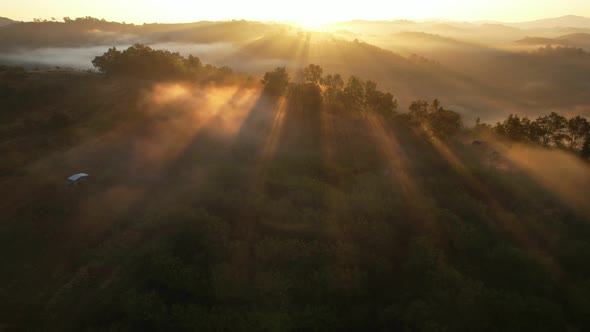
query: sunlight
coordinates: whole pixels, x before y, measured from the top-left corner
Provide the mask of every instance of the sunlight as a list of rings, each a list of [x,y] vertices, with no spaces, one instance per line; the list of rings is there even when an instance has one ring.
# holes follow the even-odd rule
[[[518,216],[507,210],[486,186],[483,182],[476,177],[473,173],[448,145],[433,134],[430,129],[423,125],[421,130],[427,134],[432,144],[439,154],[463,180],[467,184],[468,189],[477,193],[478,198],[490,206],[490,213],[499,224],[489,224],[490,227],[507,232],[518,244],[537,253],[541,257],[547,258],[549,255],[543,252],[543,243],[550,234],[546,232],[541,232],[537,225],[536,234],[531,234],[531,227],[525,220],[521,220]],[[560,273],[558,267],[551,266],[550,259],[545,262],[552,271],[557,274]]]
[[[308,20],[300,20],[293,22],[294,25],[300,27],[305,30],[316,31],[325,31],[329,30],[332,22],[325,21],[320,18],[316,20],[312,19]]]
[[[367,117],[367,121],[372,131],[377,144],[385,159],[389,165],[391,174],[398,182],[401,187],[402,193],[409,201],[418,202],[417,206],[427,206],[427,200],[423,193],[418,188],[411,177],[408,162],[408,158],[403,148],[394,133],[387,132],[379,117],[370,113]]]
[[[587,190],[590,186],[590,168],[587,163],[575,156],[565,152],[524,146],[525,145],[516,145],[509,147],[497,145],[502,152],[510,161],[529,174],[541,185],[550,192],[554,192],[565,203],[581,213],[586,214],[590,212],[590,206],[588,202]]]
[[[255,191],[260,190],[265,180],[269,164],[273,159],[277,151],[279,145],[285,117],[287,105],[286,97],[280,97],[275,108],[273,109],[274,115],[270,131],[266,137],[262,151],[260,151],[259,161],[254,180],[254,186],[253,188]]]
[[[149,131],[150,135],[144,139],[134,141],[138,167],[147,168],[153,172],[160,169],[179,156],[191,143],[200,132],[206,129],[214,129],[217,135],[233,138],[239,128],[261,92],[260,88],[243,87],[235,85],[218,87],[214,85],[203,87],[175,83],[171,84],[157,84],[145,97],[145,108],[148,113],[161,120],[144,129]]]
[[[153,102],[157,104],[163,104],[170,103],[183,97],[187,96],[189,92],[186,86],[184,86],[178,83],[173,84],[157,84],[153,89],[151,93],[151,97]]]

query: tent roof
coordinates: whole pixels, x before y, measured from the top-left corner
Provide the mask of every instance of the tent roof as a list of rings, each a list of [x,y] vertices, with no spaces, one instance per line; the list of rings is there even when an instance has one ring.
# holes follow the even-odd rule
[[[68,180],[75,181],[79,180],[79,179],[84,177],[88,177],[89,175],[85,173],[78,173],[73,175],[69,177],[68,176]]]

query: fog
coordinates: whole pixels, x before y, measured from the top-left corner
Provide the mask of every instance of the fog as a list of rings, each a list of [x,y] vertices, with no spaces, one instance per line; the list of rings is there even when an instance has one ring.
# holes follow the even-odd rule
[[[91,62],[96,56],[102,55],[109,47],[115,47],[122,50],[127,48],[133,44],[116,44],[114,45],[108,45],[81,47],[52,47],[0,52],[0,63],[19,65],[29,69],[37,67],[41,68],[58,66],[64,68],[69,68],[79,70],[95,69]],[[186,44],[176,43],[162,43],[150,45],[153,49],[166,49],[172,52],[178,52],[185,57],[189,54],[198,55],[204,62],[216,64],[224,57],[235,52],[236,48],[229,43]]]
[[[344,22],[332,25],[324,31],[307,31],[285,25],[250,22],[213,22],[176,25],[121,26],[109,23],[82,22],[80,26],[54,23],[46,26],[50,36],[44,39],[37,36],[31,26],[25,24],[1,32],[12,38],[0,43],[0,63],[22,65],[28,69],[61,67],[79,70],[93,70],[92,60],[113,45],[122,50],[136,42],[145,43],[155,49],[165,49],[186,56],[191,54],[200,58],[203,63],[230,67],[236,71],[257,77],[276,67],[285,66],[293,78],[299,78],[298,70],[310,63],[320,64],[326,73],[339,73],[345,77],[352,75],[375,81],[384,89],[395,94],[403,111],[414,100],[439,98],[448,106],[462,113],[469,124],[479,116],[482,120],[493,122],[501,119],[510,113],[528,114],[532,118],[558,108],[562,113],[588,115],[590,66],[588,48],[590,37],[589,30],[582,28],[546,28],[543,24],[524,27],[497,24],[482,24],[455,22],[367,21]],[[544,42],[567,48],[559,50],[539,51]],[[65,38],[62,32],[73,33],[72,39]]]

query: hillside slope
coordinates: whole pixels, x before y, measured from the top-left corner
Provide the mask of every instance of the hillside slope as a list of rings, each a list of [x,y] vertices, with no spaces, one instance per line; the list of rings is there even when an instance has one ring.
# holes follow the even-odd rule
[[[3,216],[0,226],[1,282],[0,322],[3,327],[19,330],[77,331],[148,330],[204,331],[301,330],[343,331],[374,330],[425,330],[435,327],[450,331],[539,330],[582,329],[590,323],[590,268],[590,212],[580,195],[590,184],[590,165],[566,153],[511,144],[472,145],[473,132],[442,140],[420,130],[404,115],[389,117],[323,109],[304,84],[290,95],[274,96],[264,92],[258,80],[239,79],[203,82],[170,80],[160,81],[62,71],[1,74],[0,115],[0,191]],[[90,179],[81,186],[67,186],[66,176],[79,172],[90,173]]]

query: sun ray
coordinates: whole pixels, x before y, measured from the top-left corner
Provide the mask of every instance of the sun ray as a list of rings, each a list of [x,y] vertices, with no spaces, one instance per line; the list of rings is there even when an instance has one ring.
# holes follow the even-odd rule
[[[513,213],[506,209],[481,180],[479,180],[450,147],[443,141],[434,135],[426,126],[422,126],[422,132],[426,134],[435,149],[438,153],[451,167],[467,185],[468,189],[476,193],[489,207],[490,213],[494,218],[495,224],[491,224],[492,229],[500,230],[508,233],[513,240],[537,257],[540,262],[556,277],[562,274],[561,268],[555,264],[555,260],[543,247],[543,239],[538,238],[539,235],[545,237],[549,236],[546,230],[542,235],[537,232],[535,238],[531,233],[531,227],[527,225],[527,221],[523,220]]]
[[[287,102],[285,97],[280,97],[277,103],[276,109],[274,113],[274,116],[270,130],[266,138],[258,159],[258,165],[255,172],[253,184],[253,191],[260,191],[262,188],[267,175],[269,164],[274,158],[278,148],[284,123],[286,112],[286,106]]]
[[[590,184],[590,167],[577,157],[567,153],[555,150],[551,150],[516,144],[510,146],[496,141],[491,143],[501,154],[520,169],[524,171],[549,192],[553,193],[564,203],[576,211],[584,215],[590,213],[590,206],[588,203],[586,191]]]

